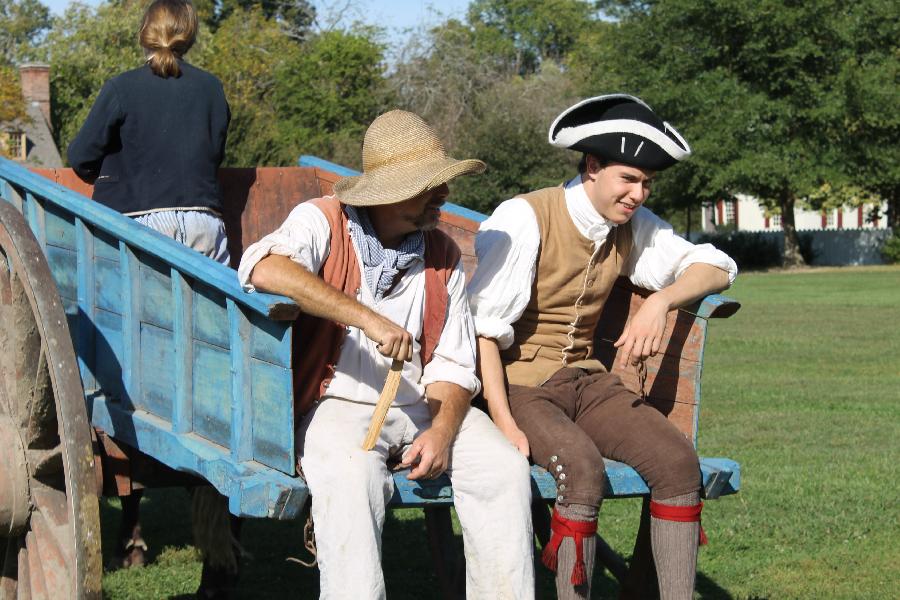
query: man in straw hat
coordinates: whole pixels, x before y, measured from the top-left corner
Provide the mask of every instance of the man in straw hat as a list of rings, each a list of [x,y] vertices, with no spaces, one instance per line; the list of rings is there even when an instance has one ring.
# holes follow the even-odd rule
[[[458,246],[436,227],[451,179],[485,170],[482,161],[450,159],[433,129],[413,113],[396,110],[379,116],[368,128],[363,143],[363,175],[339,180],[334,196],[308,201],[295,208],[280,228],[246,250],[238,273],[245,290],[257,289],[289,296],[301,307],[299,362],[294,368],[297,412],[303,415],[296,432],[302,469],[311,493],[323,598],[382,598],[386,595],[381,567],[381,531],[394,484],[386,463],[395,457],[412,469],[409,478],[434,478],[446,471],[452,479],[454,499],[466,546],[467,593],[470,598],[531,598],[534,592],[530,514],[530,481],[528,464],[482,411],[468,409],[471,397],[481,388],[475,373],[475,341]],[[398,391],[371,452],[360,448],[393,358],[404,362]]]
[[[651,535],[662,598],[691,598],[700,525],[700,470],[693,446],[664,416],[627,389],[592,356],[593,336],[605,300],[619,274],[628,276],[635,285],[658,291],[647,299],[616,342],[624,362],[635,364],[658,352],[668,311],[731,285],[737,266],[728,256],[709,245],[694,245],[673,234],[672,228],[644,207],[654,175],[690,155],[689,146],[674,128],[660,120],[644,102],[630,95],[614,94],[587,99],[565,110],[550,127],[549,143],[583,153],[578,175],[563,186],[539,190],[503,202],[480,228],[475,244],[479,265],[468,289],[477,332],[484,392],[493,419],[511,442],[556,477],[558,493],[551,521],[552,536],[542,555],[545,565],[556,571],[559,599],[589,598],[594,559],[597,516],[604,489],[603,455],[635,467],[651,488]]]

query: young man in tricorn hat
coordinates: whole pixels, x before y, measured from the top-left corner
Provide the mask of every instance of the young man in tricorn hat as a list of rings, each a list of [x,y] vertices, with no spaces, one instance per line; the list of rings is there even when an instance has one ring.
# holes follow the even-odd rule
[[[305,202],[295,208],[281,227],[246,250],[238,273],[244,287],[290,296],[301,308],[295,376],[296,411],[303,416],[296,431],[302,471],[311,492],[322,598],[374,599],[386,596],[381,563],[381,535],[386,505],[395,490],[386,462],[396,457],[412,469],[409,478],[434,478],[446,471],[450,477],[466,550],[468,598],[532,598],[534,593],[529,465],[482,411],[468,409],[471,398],[481,388],[475,373],[475,338],[458,246],[436,227],[452,178],[485,170],[479,160],[456,160],[447,156],[435,132],[418,115],[394,110],[377,118],[366,132],[363,145],[363,175],[339,180],[332,196]],[[372,452],[361,448],[392,359],[404,360],[399,388]]]
[[[494,421],[513,444],[556,477],[558,493],[551,521],[552,536],[543,553],[543,562],[557,573],[557,591],[560,599],[588,598],[593,570],[597,516],[604,489],[603,456],[627,463],[638,471],[651,488],[651,538],[662,598],[686,599],[692,596],[700,525],[700,470],[693,446],[659,411],[644,403],[592,357],[593,336],[604,303],[617,276],[625,275],[635,284],[655,291],[634,315],[615,345],[622,348],[623,361],[635,364],[658,352],[668,311],[729,286],[737,273],[734,261],[710,245],[694,245],[675,235],[671,227],[644,207],[654,175],[691,154],[686,141],[638,98],[619,93],[587,99],[565,110],[550,127],[549,143],[583,153],[579,174],[563,186],[535,191],[503,202],[481,226],[476,241],[478,267],[468,289],[477,334],[484,395]]]

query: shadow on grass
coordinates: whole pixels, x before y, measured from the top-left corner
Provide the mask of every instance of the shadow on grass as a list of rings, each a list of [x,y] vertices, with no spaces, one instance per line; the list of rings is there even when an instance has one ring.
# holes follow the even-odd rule
[[[109,598],[137,598],[162,597],[174,600],[190,600],[199,583],[200,558],[192,549],[189,495],[184,488],[149,489],[141,505],[141,518],[145,540],[149,544],[148,562],[158,570],[159,586],[156,594],[151,594],[138,574],[116,574],[129,579],[104,593]],[[249,519],[244,522],[241,542],[251,555],[243,561],[236,599],[258,599],[317,598],[319,593],[319,570],[287,561],[287,557],[310,558],[302,543],[303,520],[283,522],[261,519]],[[413,508],[389,511],[384,529],[383,562],[388,595],[392,600],[440,598],[439,586],[430,557],[422,512]],[[101,504],[101,515],[104,564],[109,561],[117,532],[120,515],[118,499],[104,499]],[[599,568],[594,572],[593,599],[614,598],[618,595],[618,582],[607,572]],[[537,598],[550,600],[556,597],[553,574],[536,560],[535,569]],[[711,600],[731,600],[732,596],[716,582],[698,572],[697,589],[700,598]],[[122,596],[122,583],[128,592]],[[455,530],[459,537],[458,523]]]
[[[734,597],[726,590],[720,586],[713,580],[708,577],[702,572],[698,572],[696,580],[696,594],[703,600],[733,600]],[[755,600],[766,600],[762,598],[752,599]]]

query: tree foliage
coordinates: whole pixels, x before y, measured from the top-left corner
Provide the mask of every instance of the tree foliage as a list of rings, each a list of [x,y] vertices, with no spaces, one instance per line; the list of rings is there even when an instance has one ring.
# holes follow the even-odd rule
[[[677,186],[663,186],[666,195],[680,193],[690,200],[708,200],[744,191],[780,208],[786,236],[784,264],[803,264],[793,224],[793,207],[826,184],[837,186],[846,183],[845,155],[838,123],[842,118],[845,100],[840,81],[845,63],[853,54],[852,12],[839,0],[788,3],[778,0],[661,0],[640,5],[628,4],[622,22],[577,61],[583,82],[586,67],[613,72],[626,90],[638,93],[680,128],[696,152],[691,161],[664,174]]]
[[[137,1],[103,3],[95,9],[83,4],[72,4],[62,16],[56,19],[43,47],[46,58],[51,64],[51,108],[55,139],[62,155],[84,122],[103,83],[112,77],[126,70],[142,65],[142,53],[138,43],[138,29],[144,6]]]
[[[7,65],[21,63],[35,58],[36,52],[36,44],[51,25],[51,19],[49,9],[38,0],[0,0],[0,65]]]
[[[200,39],[187,59],[221,78],[232,110],[226,165],[294,164],[300,153],[316,154],[358,168],[364,130],[379,112],[397,106],[414,111],[435,126],[451,154],[485,159],[489,167],[484,175],[455,181],[453,199],[485,211],[518,192],[559,182],[574,173],[575,154],[554,149],[546,143],[546,130],[556,113],[580,98],[621,90],[642,97],[681,132],[693,147],[694,157],[658,176],[650,204],[667,219],[701,203],[748,193],[762,200],[768,213],[781,213],[786,231],[786,263],[800,262],[792,221],[794,205],[825,209],[887,199],[890,223],[897,228],[900,181],[900,91],[898,87],[900,16],[891,0],[812,0],[805,2],[778,0],[472,0],[464,16],[409,36],[387,65],[384,31],[362,27],[318,29],[310,0],[195,0],[203,22]],[[78,129],[104,80],[142,63],[136,30],[146,0],[108,0],[94,9],[76,4],[60,17],[39,47],[47,22],[38,0],[0,0],[0,14],[31,15],[0,26],[0,41],[9,61],[25,56],[51,60],[55,131],[62,150]]]
[[[279,81],[274,100],[280,117],[279,131],[285,145],[296,153],[291,156],[295,162],[299,153],[319,154],[341,163],[360,168],[361,142],[366,127],[385,108],[386,90],[384,78],[383,47],[377,40],[377,30],[358,29],[354,31],[335,31],[323,32],[310,38],[303,46],[302,51],[294,54],[282,64],[277,74]]]
[[[580,34],[593,25],[596,11],[593,3],[580,0],[546,0],[542,2],[534,2],[530,0],[473,0],[468,8],[467,19],[472,30],[476,48],[481,51],[489,50],[493,55],[504,57],[513,73],[523,75],[536,72],[547,60],[560,65],[576,45]]]
[[[259,8],[247,10],[238,9],[220,23],[214,35],[209,35],[202,46],[193,51],[193,58],[199,66],[210,71],[222,81],[232,114],[224,163],[230,166],[244,166],[290,164],[291,160],[279,136],[277,115],[273,97],[278,86],[276,74],[280,67],[301,51],[297,44],[283,35],[277,24],[266,18]]]

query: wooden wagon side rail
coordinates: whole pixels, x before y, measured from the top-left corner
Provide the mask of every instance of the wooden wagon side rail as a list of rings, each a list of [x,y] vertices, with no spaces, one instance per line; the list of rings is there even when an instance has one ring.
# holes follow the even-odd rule
[[[9,201],[23,213],[42,247],[46,245],[45,202],[54,205],[83,224],[102,231],[131,247],[153,256],[178,269],[182,274],[202,280],[210,287],[255,312],[275,320],[294,320],[299,313],[298,307],[289,299],[282,296],[261,293],[247,294],[241,289],[231,269],[202,257],[192,250],[126,218],[116,211],[99,204],[84,196],[20,166],[9,160],[0,158],[0,177],[8,186],[3,192],[3,199]]]
[[[245,294],[233,271],[71,190],[7,160],[0,160],[0,197],[21,211],[50,264],[70,326],[92,423],[116,439],[142,451],[174,469],[202,476],[229,498],[231,511],[246,516],[293,518],[308,495],[303,481],[295,474],[291,361],[291,328],[299,309],[287,298],[265,294]]]

